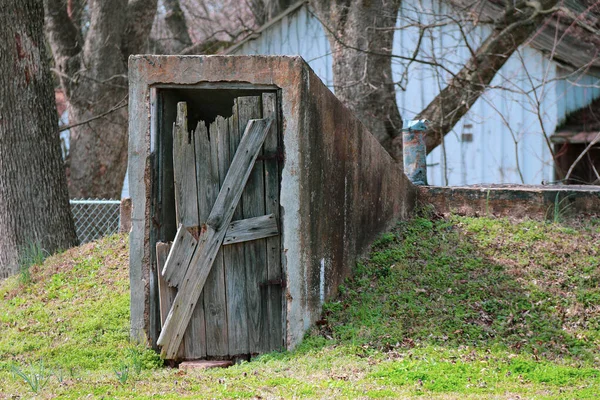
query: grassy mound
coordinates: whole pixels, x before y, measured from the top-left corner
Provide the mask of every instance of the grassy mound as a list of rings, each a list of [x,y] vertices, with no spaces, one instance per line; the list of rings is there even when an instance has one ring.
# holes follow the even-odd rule
[[[600,391],[600,222],[597,218],[569,226],[531,221],[516,223],[503,219],[453,217],[445,220],[431,215],[400,223],[393,232],[383,235],[374,245],[370,256],[357,265],[354,277],[341,286],[339,298],[325,304],[323,317],[295,352],[268,354],[226,370],[188,371],[165,368],[154,352],[129,344],[129,299],[127,238],[117,235],[55,255],[22,275],[0,282],[0,399],[16,396],[47,398],[200,398],[253,398],[257,397],[362,398],[420,397],[431,398],[595,398]]]
[[[453,217],[448,220],[418,218],[410,222],[400,224],[394,232],[386,234],[375,243],[371,257],[357,267],[354,278],[341,288],[341,298],[326,305],[327,323],[323,328],[339,341],[388,350],[397,347],[414,347],[416,343],[433,345],[487,347],[529,353],[549,360],[566,357],[573,361],[598,361],[600,340],[600,226],[589,225],[578,229],[533,221],[515,224],[503,219]]]

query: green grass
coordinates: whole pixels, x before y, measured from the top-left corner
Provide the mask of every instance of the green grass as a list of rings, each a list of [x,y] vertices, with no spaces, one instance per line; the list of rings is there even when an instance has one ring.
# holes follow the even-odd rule
[[[129,344],[129,312],[127,242],[124,236],[115,236],[49,258],[40,266],[33,266],[29,283],[13,278],[0,284],[0,399],[14,395],[43,398],[185,398],[383,398],[406,397],[437,398],[596,398],[600,392],[600,221],[596,219],[568,225],[530,221],[517,223],[504,219],[450,217],[446,220],[432,215],[400,223],[393,231],[379,237],[370,256],[357,265],[354,277],[339,288],[340,297],[325,304],[321,325],[312,329],[295,352],[273,353],[225,370],[187,371],[159,367],[160,361],[153,352]],[[44,385],[35,392],[24,377],[33,381],[42,364]]]

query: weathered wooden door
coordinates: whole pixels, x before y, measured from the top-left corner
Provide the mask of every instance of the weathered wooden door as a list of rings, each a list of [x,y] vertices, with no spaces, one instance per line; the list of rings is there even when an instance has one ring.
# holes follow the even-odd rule
[[[187,125],[187,104],[179,103],[173,131],[173,145],[176,216],[179,227],[173,243],[157,243],[157,253],[162,331],[158,341],[164,357],[170,359],[220,358],[255,354],[281,349],[283,344],[282,291],[285,282],[282,275],[279,227],[279,155],[278,112],[276,94],[271,92],[236,98],[229,118],[219,116],[208,126],[201,120],[193,132],[189,132]]]

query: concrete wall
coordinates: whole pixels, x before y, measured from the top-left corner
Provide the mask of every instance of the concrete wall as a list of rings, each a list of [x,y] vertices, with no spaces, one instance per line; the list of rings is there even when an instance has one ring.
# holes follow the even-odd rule
[[[132,338],[154,343],[158,334],[154,268],[152,263],[157,227],[162,222],[156,220],[157,184],[155,164],[159,132],[156,116],[152,87],[163,85],[189,85],[193,87],[232,85],[249,89],[278,90],[281,107],[285,158],[281,177],[282,259],[287,280],[286,295],[286,346],[291,349],[301,340],[305,331],[320,315],[322,302],[335,294],[339,283],[350,274],[357,258],[377,235],[388,228],[399,218],[406,217],[414,205],[416,195],[414,187],[408,182],[401,169],[362,125],[333,95],[300,57],[216,56],[131,56],[129,62],[130,86],[130,137],[129,170],[132,205],[132,228],[130,238],[131,316]]]
[[[508,217],[520,219],[528,218],[542,220],[560,218],[580,217],[591,214],[596,215],[600,214],[600,186],[517,186],[500,185],[496,186],[458,187],[419,187],[419,204],[432,204],[437,212],[444,214],[454,214],[470,216]]]

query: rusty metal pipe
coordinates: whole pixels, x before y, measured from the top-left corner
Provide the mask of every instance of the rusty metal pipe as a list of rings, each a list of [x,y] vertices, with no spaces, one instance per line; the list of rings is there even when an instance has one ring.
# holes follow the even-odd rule
[[[403,157],[404,171],[408,178],[416,185],[427,185],[426,152],[426,143],[425,145],[426,130],[425,121],[411,121],[405,122],[406,128],[403,128]]]

